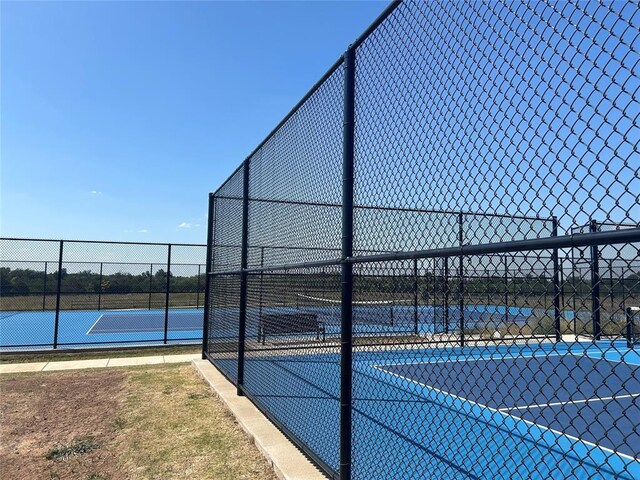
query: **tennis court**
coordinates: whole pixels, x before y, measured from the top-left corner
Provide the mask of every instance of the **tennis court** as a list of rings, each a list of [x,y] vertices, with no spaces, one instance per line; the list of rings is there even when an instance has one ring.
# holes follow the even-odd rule
[[[59,312],[57,345],[61,348],[68,348],[96,346],[151,345],[164,343],[165,310],[79,310]],[[53,335],[55,323],[55,311],[36,312],[32,311],[0,311],[0,350],[13,350],[51,348],[54,342]],[[167,343],[196,343],[202,341],[202,308],[170,308],[166,317],[167,334]]]
[[[576,478],[640,478],[640,434],[636,429],[640,421],[640,374],[640,355],[620,342],[603,344],[588,343],[488,346],[468,348],[423,348],[380,351],[356,350],[353,364],[353,449],[360,456],[353,473],[358,478],[432,478],[435,471],[439,478],[532,478],[530,458],[535,457],[536,478],[553,478],[559,471],[570,472]],[[259,354],[247,352],[245,363],[245,385],[251,385],[251,398],[276,418],[329,465],[338,464],[338,446],[329,432],[337,432],[339,427],[339,359],[337,353],[306,353],[302,354]],[[314,415],[293,415],[298,411],[314,412]]]

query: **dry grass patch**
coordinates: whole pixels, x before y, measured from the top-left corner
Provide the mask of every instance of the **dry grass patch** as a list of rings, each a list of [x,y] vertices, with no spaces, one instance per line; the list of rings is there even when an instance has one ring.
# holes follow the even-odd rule
[[[267,462],[240,428],[221,402],[212,393],[189,364],[167,364],[123,369],[64,372],[43,372],[0,376],[0,470],[2,478],[21,479],[74,479],[89,480],[152,479],[204,479],[229,480],[256,479],[275,480],[276,476]]]
[[[116,418],[116,426],[120,432],[117,438],[117,449],[129,470],[135,472],[139,478],[152,479],[169,479],[188,478],[230,480],[255,479],[276,480],[275,475],[267,462],[237,424],[220,400],[213,396],[208,387],[196,373],[191,365],[166,365],[141,369],[131,369],[127,384],[127,393],[121,413]]]

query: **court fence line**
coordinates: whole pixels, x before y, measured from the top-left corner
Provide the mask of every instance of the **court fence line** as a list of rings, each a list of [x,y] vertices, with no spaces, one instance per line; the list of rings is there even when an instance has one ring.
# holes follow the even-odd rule
[[[429,2],[393,1],[209,198],[203,355],[330,477],[344,480],[390,478],[640,478],[640,407],[635,400],[640,394],[638,309],[640,305],[640,27],[638,2]]]
[[[33,238],[0,237],[0,276],[2,283],[0,298],[2,317],[7,319],[0,333],[0,349],[4,352],[31,350],[116,347],[139,345],[164,345],[202,342],[200,335],[173,335],[172,331],[179,329],[181,309],[203,311],[205,294],[206,245],[178,243],[59,240]],[[144,335],[144,325],[136,332],[134,326],[129,326],[116,338],[89,338],[102,315],[98,317],[88,330],[75,332],[73,323],[85,324],[68,316],[85,311],[97,313],[142,311],[161,312],[163,324],[158,326],[162,336]],[[39,322],[44,320],[38,313],[52,313],[53,321],[48,332]],[[61,322],[65,332],[64,339],[60,340]],[[23,326],[14,322],[16,318],[28,324]]]

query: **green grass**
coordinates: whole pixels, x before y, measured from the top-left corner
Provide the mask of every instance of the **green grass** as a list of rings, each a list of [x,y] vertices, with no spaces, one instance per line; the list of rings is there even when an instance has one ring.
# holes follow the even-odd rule
[[[92,435],[88,435],[76,438],[68,445],[62,446],[51,450],[44,455],[47,460],[64,460],[74,456],[82,455],[97,449],[101,446]]]

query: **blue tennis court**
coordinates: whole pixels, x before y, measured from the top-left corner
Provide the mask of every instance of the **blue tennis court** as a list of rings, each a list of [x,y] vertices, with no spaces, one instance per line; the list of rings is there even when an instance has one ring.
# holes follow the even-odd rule
[[[640,374],[640,356],[621,342],[585,343],[547,343],[528,345],[371,350],[363,347],[354,351],[353,374],[353,422],[354,478],[432,478],[435,470],[438,478],[508,479],[531,479],[531,465],[536,465],[537,478],[640,478]],[[337,352],[271,353],[256,350],[247,352],[245,363],[245,386],[249,397],[279,421],[330,466],[337,467],[339,454],[336,440],[339,427],[339,356]],[[232,376],[237,365],[233,359],[214,358],[223,370]]]
[[[108,311],[86,310],[72,311],[60,311],[58,325],[58,347],[65,348],[100,346],[145,345],[164,344],[165,310],[112,310]],[[45,349],[52,348],[55,319],[55,311],[35,311],[7,312],[0,313],[0,350]],[[173,308],[168,310],[167,323],[167,343],[199,343],[202,339],[203,310],[194,308]]]

